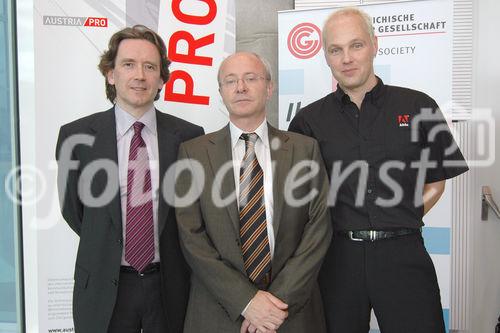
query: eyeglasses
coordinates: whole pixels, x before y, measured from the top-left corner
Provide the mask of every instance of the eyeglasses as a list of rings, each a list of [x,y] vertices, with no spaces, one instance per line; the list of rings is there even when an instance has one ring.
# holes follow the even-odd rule
[[[230,77],[226,78],[220,82],[221,86],[227,89],[234,90],[237,86],[240,80],[241,80],[248,86],[253,86],[257,84],[260,80],[268,80],[268,79],[262,76],[260,76],[256,74],[249,74],[242,77],[244,78],[239,79],[235,77]]]

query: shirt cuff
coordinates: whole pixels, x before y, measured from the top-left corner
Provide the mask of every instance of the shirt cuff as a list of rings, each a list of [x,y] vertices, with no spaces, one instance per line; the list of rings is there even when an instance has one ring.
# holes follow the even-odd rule
[[[252,301],[251,299],[241,313],[242,316],[245,317],[245,313],[250,305]]]

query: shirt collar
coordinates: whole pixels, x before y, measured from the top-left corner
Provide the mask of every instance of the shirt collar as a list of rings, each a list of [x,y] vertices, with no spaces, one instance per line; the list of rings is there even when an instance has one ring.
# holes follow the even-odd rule
[[[156,122],[156,114],[154,106],[149,110],[141,116],[141,118],[137,119],[130,114],[124,110],[117,104],[115,104],[115,113],[117,136],[118,138],[123,137],[127,131],[131,128],[136,121],[142,122],[149,131],[155,135],[157,131]]]
[[[376,75],[377,81],[377,83],[375,87],[365,95],[365,99],[366,97],[370,97],[371,98],[373,103],[376,104],[382,96],[385,89],[385,85],[381,79],[377,76]]]
[[[375,104],[377,103],[381,96],[382,96],[385,89],[385,85],[381,79],[377,76],[376,75],[377,81],[377,83],[375,87],[371,90],[365,94],[365,98],[369,98]],[[334,96],[337,100],[343,104],[347,104],[350,100],[349,96],[344,92],[338,83],[337,84],[337,89],[334,93]]]
[[[268,132],[268,128],[267,121],[265,118],[262,123],[258,126],[254,132],[262,142],[267,149],[269,147]],[[246,133],[248,133],[239,128],[233,123],[230,121],[229,125],[231,137],[231,146],[233,150],[238,143],[239,138],[240,139],[241,134]]]
[[[337,84],[337,88],[335,92],[333,93],[335,98],[340,102],[342,103],[346,103],[351,100],[349,98],[349,97],[342,89],[338,83]]]

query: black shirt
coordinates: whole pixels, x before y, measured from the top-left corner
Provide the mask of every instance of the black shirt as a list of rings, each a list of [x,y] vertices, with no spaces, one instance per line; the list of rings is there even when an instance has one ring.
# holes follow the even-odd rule
[[[300,110],[290,124],[289,130],[316,138],[320,145],[321,151],[330,179],[330,190],[329,201],[334,230],[380,230],[396,228],[418,228],[422,226],[423,209],[422,194],[424,184],[451,178],[468,170],[465,161],[452,136],[444,118],[435,101],[424,93],[405,88],[386,85],[379,78],[377,85],[365,95],[360,111],[338,85],[336,91]]]

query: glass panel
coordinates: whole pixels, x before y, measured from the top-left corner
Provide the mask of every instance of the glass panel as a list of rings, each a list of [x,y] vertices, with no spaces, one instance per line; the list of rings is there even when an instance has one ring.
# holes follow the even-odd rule
[[[21,332],[20,290],[19,235],[18,206],[11,198],[13,190],[15,178],[10,177],[11,171],[16,164],[15,155],[17,151],[15,121],[17,112],[14,106],[15,86],[14,80],[12,19],[12,0],[0,0],[0,177],[2,186],[0,190],[0,322],[0,333]]]

